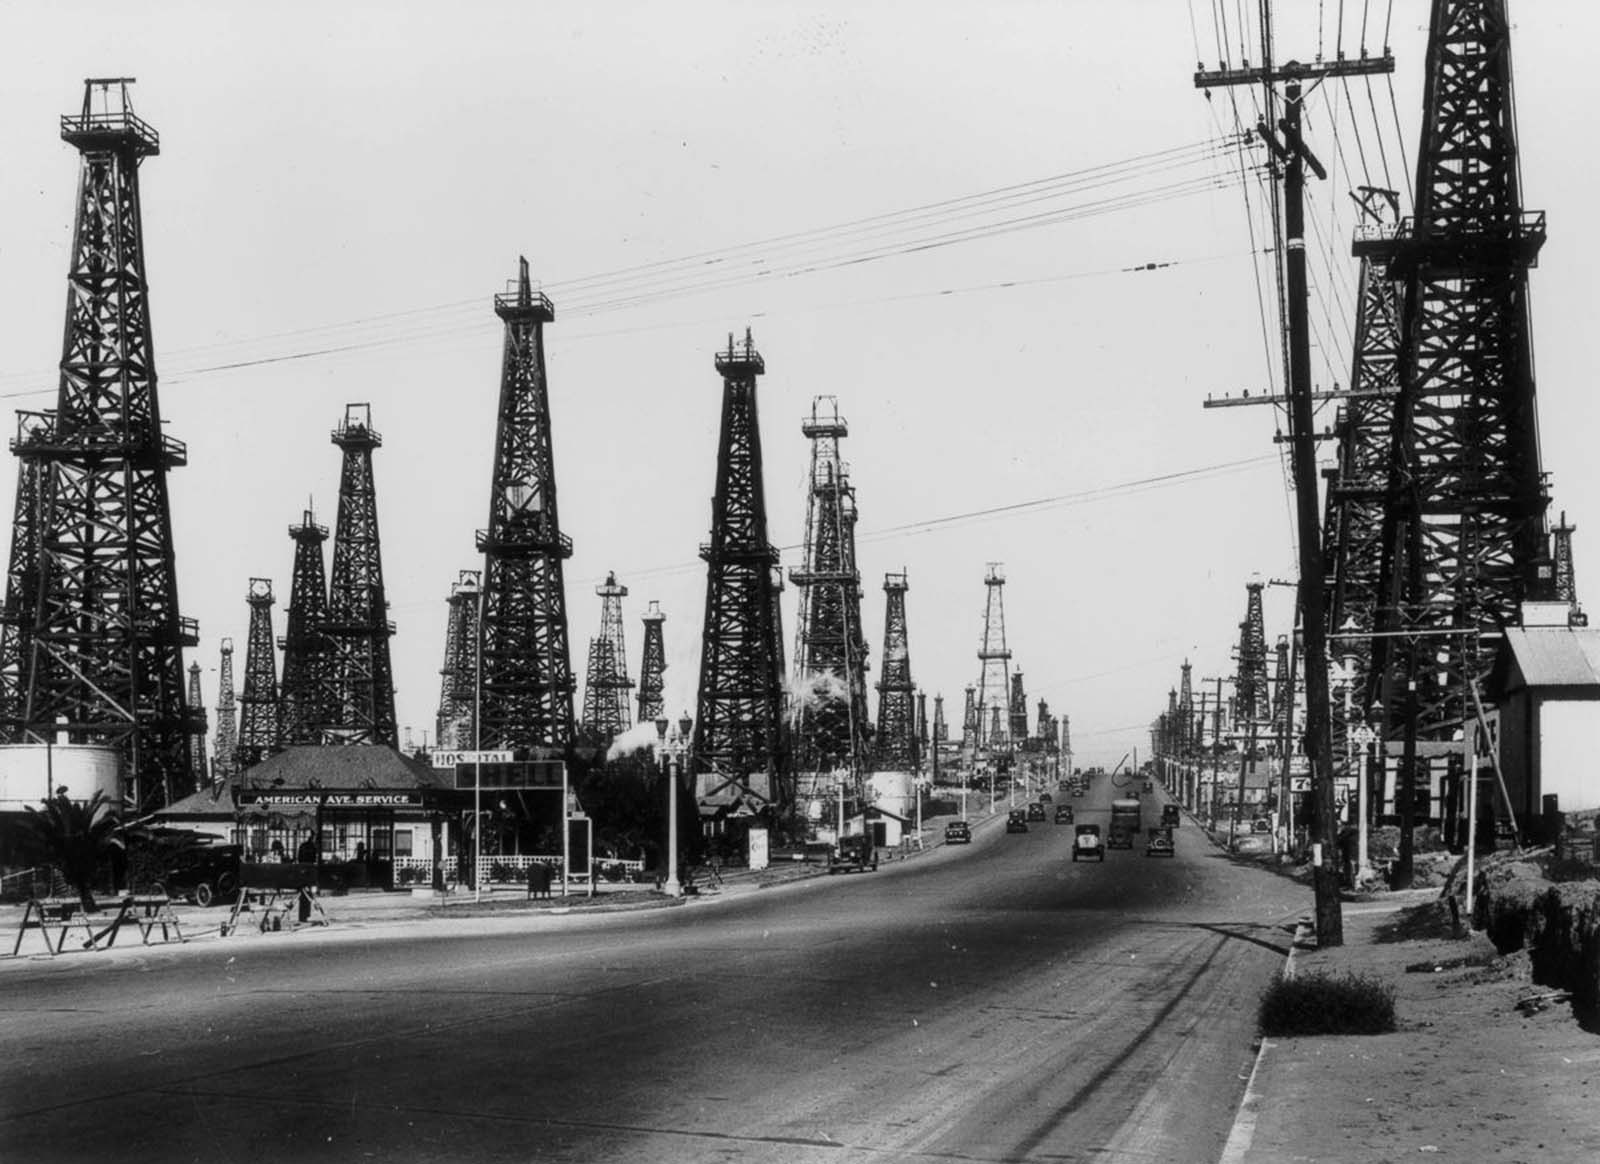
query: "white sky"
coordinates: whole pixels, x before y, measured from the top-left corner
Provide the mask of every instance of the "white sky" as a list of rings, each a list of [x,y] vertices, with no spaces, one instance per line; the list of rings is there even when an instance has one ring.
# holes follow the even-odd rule
[[[1145,740],[1186,655],[1199,678],[1231,672],[1249,577],[1293,577],[1290,510],[1267,409],[1201,410],[1203,397],[1267,384],[1248,230],[1238,183],[1195,196],[869,263],[585,314],[579,279],[1103,165],[1215,137],[1219,123],[1191,82],[1197,54],[1214,66],[1213,3],[1159,0],[957,3],[684,3],[9,4],[0,26],[0,395],[14,409],[52,406],[77,163],[56,122],[80,104],[84,76],[133,75],[135,108],[162,136],[140,178],[163,415],[191,458],[171,479],[181,608],[201,621],[206,703],[214,705],[218,638],[233,636],[241,686],[250,576],[273,578],[282,633],[293,551],[285,530],[308,500],[332,526],[340,458],[327,438],[348,401],[369,401],[385,444],[375,460],[401,724],[433,734],[448,592],[486,515],[501,334],[490,303],[526,253],[557,306],[546,333],[562,525],[576,546],[566,577],[575,673],[600,622],[594,587],[611,568],[625,585],[629,667],[636,680],[646,601],[666,609],[668,710],[693,709],[719,403],[711,352],[748,323],[770,369],[760,388],[771,534],[797,563],[809,449],[798,428],[814,394],[835,394],[848,420],[872,676],[880,669],[883,573],[906,569],[912,674],[959,727],[962,687],[977,678],[986,561],[1005,562],[1008,641],[1031,696],[1070,716],[1079,762],[1109,763]],[[1578,533],[1580,585],[1600,482],[1586,444],[1598,417],[1585,340],[1596,314],[1592,63],[1600,10],[1549,2],[1513,8],[1526,206],[1549,211],[1549,241],[1533,283],[1544,463]],[[1391,37],[1406,155],[1414,165],[1427,3],[1396,0]],[[1077,500],[911,532],[915,524],[1046,497]],[[1311,55],[1315,29],[1280,17],[1280,57]],[[1290,591],[1268,588],[1268,640],[1289,629]],[[1331,341],[1318,383],[1347,376],[1349,350]],[[1349,215],[1325,228],[1346,280]],[[1100,489],[1242,462],[1160,487]],[[1337,170],[1313,211],[1345,201]],[[1169,174],[1087,196],[1151,190]],[[0,473],[8,515],[14,472]],[[784,609],[792,645],[795,592]]]

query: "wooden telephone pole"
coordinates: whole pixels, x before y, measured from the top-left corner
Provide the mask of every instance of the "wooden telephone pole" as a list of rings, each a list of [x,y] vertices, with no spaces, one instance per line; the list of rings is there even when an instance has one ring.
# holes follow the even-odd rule
[[[1337,840],[1330,726],[1322,551],[1310,360],[1304,210],[1305,169],[1309,166],[1321,180],[1327,173],[1301,139],[1303,83],[1310,82],[1312,90],[1329,78],[1394,71],[1393,57],[1385,51],[1383,57],[1302,65],[1292,60],[1281,66],[1197,72],[1194,79],[1197,89],[1258,84],[1268,93],[1267,110],[1272,110],[1272,85],[1283,83],[1283,115],[1274,127],[1263,120],[1256,128],[1280,164],[1283,177],[1283,273],[1289,356],[1287,399],[1296,497],[1299,561],[1298,603],[1303,623],[1306,687],[1306,751],[1311,763],[1315,832],[1321,851],[1313,870],[1317,938],[1320,946],[1342,945],[1342,917],[1338,895]]]

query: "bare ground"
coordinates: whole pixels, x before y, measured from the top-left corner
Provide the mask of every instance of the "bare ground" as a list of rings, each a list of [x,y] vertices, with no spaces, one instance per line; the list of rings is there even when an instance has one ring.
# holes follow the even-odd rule
[[[1294,959],[1295,972],[1361,973],[1394,986],[1400,1030],[1381,1036],[1305,1037],[1268,1040],[1247,1105],[1255,1122],[1241,1160],[1260,1162],[1355,1162],[1430,1159],[1466,1161],[1591,1162],[1600,1159],[1600,1037],[1583,1029],[1570,1004],[1532,982],[1526,952],[1501,958],[1482,934],[1456,938],[1444,902],[1415,890],[1376,902],[1350,903],[1344,909],[1345,945],[1336,948],[1299,950]]]

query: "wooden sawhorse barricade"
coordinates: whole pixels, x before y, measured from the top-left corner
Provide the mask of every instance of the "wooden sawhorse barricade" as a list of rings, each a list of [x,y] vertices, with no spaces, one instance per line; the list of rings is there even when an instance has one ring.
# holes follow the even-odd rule
[[[13,951],[16,956],[28,931],[36,928],[43,935],[48,951],[53,955],[63,952],[69,935],[75,930],[82,931],[82,949],[110,949],[123,926],[131,923],[139,928],[144,945],[151,945],[154,929],[161,928],[161,942],[185,941],[170,899],[165,896],[132,895],[121,899],[114,915],[87,914],[77,899],[35,899],[28,902],[20,923]],[[52,943],[51,930],[56,929],[57,937]]]
[[[221,936],[226,937],[237,931],[240,913],[259,913],[258,928],[262,933],[283,929],[283,920],[305,903],[304,913],[311,925],[330,925],[329,920],[316,895],[318,866],[310,863],[266,864],[246,863],[241,866],[241,882],[239,892],[227,920],[220,927]]]

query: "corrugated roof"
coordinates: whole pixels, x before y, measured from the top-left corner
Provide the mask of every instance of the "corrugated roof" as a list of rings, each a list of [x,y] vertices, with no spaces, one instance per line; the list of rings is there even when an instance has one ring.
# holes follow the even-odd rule
[[[1534,627],[1530,628],[1508,628],[1505,634],[1505,649],[1509,651],[1525,687],[1547,687],[1600,686],[1600,629],[1561,627]]]

